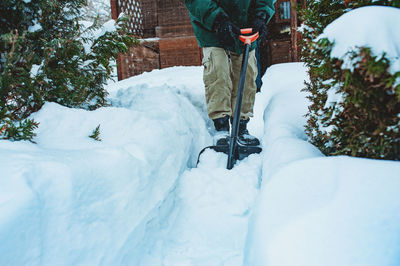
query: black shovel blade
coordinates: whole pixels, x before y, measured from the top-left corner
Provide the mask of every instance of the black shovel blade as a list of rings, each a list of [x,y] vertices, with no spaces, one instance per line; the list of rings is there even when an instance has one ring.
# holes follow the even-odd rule
[[[237,154],[237,158],[238,160],[242,160],[252,154],[257,154],[261,153],[262,149],[260,146],[256,146],[240,145],[237,141],[237,150],[238,150]]]
[[[236,151],[234,153],[234,160],[242,160],[252,154],[257,154],[261,153],[262,149],[260,146],[248,146],[237,143],[236,147]],[[203,148],[199,154],[196,166],[198,164],[201,156],[207,149],[211,149],[217,152],[221,152],[228,155],[229,153],[229,145],[217,145],[213,146],[210,146]]]
[[[207,149],[211,149],[217,152],[221,152],[228,155],[229,151],[229,145],[217,145],[213,146],[208,146],[204,148],[200,151],[196,165],[198,165],[201,156]]]

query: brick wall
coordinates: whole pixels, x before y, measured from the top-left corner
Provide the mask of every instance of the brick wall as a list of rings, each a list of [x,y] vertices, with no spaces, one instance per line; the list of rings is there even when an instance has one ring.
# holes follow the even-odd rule
[[[144,72],[148,72],[154,69],[160,69],[160,58],[159,45],[158,41],[142,41],[140,45],[136,47],[130,48],[130,53],[126,54],[119,55],[118,62],[118,74],[119,80],[125,79],[133,76],[138,75]]]
[[[169,67],[174,66],[180,66],[178,65],[186,66],[201,65],[201,51],[198,46],[196,38],[193,36],[189,36],[187,37],[182,37],[166,38],[160,39],[159,43],[160,47],[160,64],[161,68]]]
[[[201,54],[195,37],[192,28],[189,15],[183,0],[158,0],[158,25],[156,28],[156,34],[160,39],[159,43],[160,45],[160,66],[162,68],[180,65],[188,66],[193,65],[201,65]]]
[[[134,18],[136,23],[141,25],[134,25],[130,24],[131,33],[139,38],[143,39],[140,45],[130,49],[130,53],[125,55],[120,55],[118,59],[118,77],[120,80],[155,69],[181,65],[188,66],[201,64],[201,51],[194,36],[189,15],[183,0],[111,0],[112,12],[114,20],[122,12],[126,13]]]
[[[188,15],[188,12],[184,3],[184,0],[158,0],[158,26],[170,26],[183,25],[190,24],[190,19]]]
[[[157,27],[158,23],[157,2],[153,0],[141,0],[140,2],[143,19],[143,37],[145,38],[154,37],[155,35],[155,28]]]

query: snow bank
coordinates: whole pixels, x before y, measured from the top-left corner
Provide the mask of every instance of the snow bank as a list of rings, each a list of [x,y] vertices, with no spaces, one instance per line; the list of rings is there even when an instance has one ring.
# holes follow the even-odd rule
[[[296,265],[301,266],[335,266],[339,265],[348,266],[354,266],[399,265],[400,257],[400,201],[398,197],[400,163],[341,157],[332,158],[321,158],[295,162],[285,167],[275,174],[268,183],[264,185],[252,218],[247,250],[246,265],[259,265],[282,266]]]
[[[321,156],[321,152],[307,141],[307,137],[304,132],[304,127],[306,120],[304,116],[307,112],[307,107],[309,103],[304,92],[301,92],[304,86],[304,82],[307,76],[306,69],[304,65],[300,63],[291,63],[274,65],[270,67],[263,78],[264,86],[261,93],[256,100],[256,110],[264,110],[262,118],[264,124],[262,136],[264,154],[263,159],[263,171],[264,181],[282,166],[294,161],[309,158]]]
[[[332,57],[344,59],[345,62],[344,67],[351,69],[352,63],[346,53],[360,47],[366,46],[371,48],[373,54],[380,57],[385,53],[392,63],[390,71],[393,73],[400,71],[400,51],[399,47],[400,39],[400,32],[399,28],[400,22],[400,8],[377,6],[368,6],[353,10],[343,15],[327,26],[323,33],[319,38],[327,38],[335,43],[331,53]]]
[[[249,211],[252,207],[259,190],[262,160],[260,155],[254,155],[249,158],[238,163],[232,171],[226,170],[227,155],[208,150],[202,155],[198,167],[185,171],[180,178],[175,190],[170,193],[154,214],[149,215],[154,218],[140,229],[142,234],[141,238],[145,239],[137,249],[134,245],[127,244],[126,248],[131,252],[123,258],[124,264],[149,266],[154,265],[168,265],[172,266],[181,265],[228,265],[232,266],[241,265],[243,258],[243,250],[246,236]],[[143,74],[134,78],[129,82],[135,82],[136,86],[151,84],[155,86],[162,86],[173,83],[175,88],[170,88],[179,95],[184,95],[196,109],[200,110],[204,120],[211,123],[207,115],[204,99],[204,89],[201,67],[177,67]],[[253,121],[253,127],[263,127],[262,112],[256,115],[262,120]],[[197,132],[193,131],[193,139],[204,138],[204,132]],[[111,87],[111,99],[118,95]],[[116,97],[126,101],[130,101],[131,97]],[[212,134],[213,126],[209,123],[208,128]],[[118,84],[125,84],[124,80]]]
[[[67,108],[49,102],[33,118],[41,123],[35,139],[37,143],[0,141],[0,255],[0,265],[120,265],[135,247],[140,253],[140,248],[145,242],[141,228],[154,218],[159,207],[176,187],[177,180],[184,170],[194,165],[199,151],[210,139],[202,114],[191,104],[189,97],[176,92],[183,88],[170,83],[153,87],[151,83],[136,84],[134,79],[123,84],[115,84],[112,90],[114,107],[102,108],[92,112]],[[87,137],[100,125],[100,142]],[[185,72],[194,78],[199,73],[189,69]],[[187,89],[185,94],[190,95],[191,89]]]
[[[400,162],[371,160],[341,156],[337,157],[325,157],[315,148],[306,142],[303,126],[305,122],[303,115],[308,104],[300,92],[302,81],[306,75],[299,65],[289,68],[285,65],[275,65],[269,69],[264,79],[266,83],[277,85],[273,80],[281,80],[278,86],[264,91],[268,94],[264,118],[265,124],[263,139],[264,148],[263,179],[262,187],[250,220],[245,251],[244,265],[259,266],[321,266],[377,266],[400,265],[400,198],[397,191],[400,186]],[[332,53],[333,57],[341,58],[349,63],[346,53],[361,46],[369,46],[374,54],[379,56],[385,53],[392,62],[391,72],[400,71],[400,53],[398,47],[400,37],[398,29],[400,14],[400,10],[388,7],[364,7],[347,13],[328,26],[320,37],[326,37],[335,43]]]
[[[325,157],[313,146],[307,142],[304,132],[305,118],[308,102],[300,91],[306,75],[304,67],[300,64],[273,65],[263,78],[267,88],[263,88],[264,100],[267,105],[264,116],[265,123],[263,141],[264,148],[262,186],[250,219],[245,252],[244,265],[259,266],[323,266],[370,266],[399,265],[400,257],[400,198],[397,191],[400,186],[400,163],[388,161],[370,160],[346,157]]]

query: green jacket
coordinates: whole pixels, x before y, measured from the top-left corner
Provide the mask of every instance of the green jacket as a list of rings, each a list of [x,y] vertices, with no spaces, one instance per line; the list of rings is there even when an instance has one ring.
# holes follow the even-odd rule
[[[216,33],[213,30],[214,20],[220,12],[225,12],[234,24],[241,28],[246,28],[250,26],[252,19],[257,12],[261,11],[265,11],[270,19],[273,15],[275,11],[274,4],[277,0],[185,0],[185,4],[189,12],[194,31],[195,34],[200,47],[223,47],[219,43]],[[222,48],[228,49],[239,54],[243,53],[243,45],[238,39],[236,43],[233,47],[224,47]],[[254,50],[255,44],[254,42],[252,47]]]

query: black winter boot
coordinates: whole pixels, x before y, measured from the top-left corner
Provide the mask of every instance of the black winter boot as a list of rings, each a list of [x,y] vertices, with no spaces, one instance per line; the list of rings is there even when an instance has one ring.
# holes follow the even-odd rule
[[[214,119],[213,120],[216,131],[217,131],[214,137],[214,145],[228,145],[229,135],[230,126],[229,125],[229,116],[225,116],[225,117]]]
[[[256,146],[260,145],[260,144],[259,140],[255,137],[249,134],[248,130],[247,129],[247,124],[249,121],[249,119],[245,120],[240,120],[239,124],[238,141],[240,144],[248,146]]]

